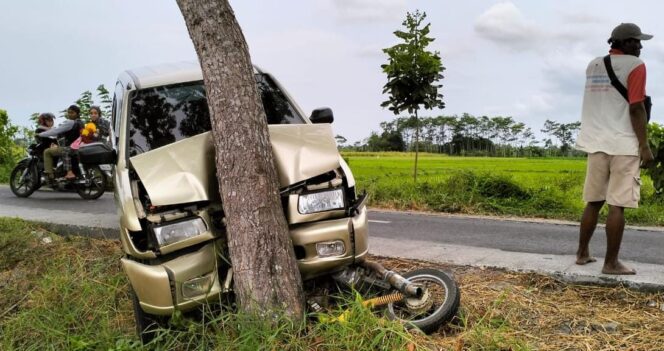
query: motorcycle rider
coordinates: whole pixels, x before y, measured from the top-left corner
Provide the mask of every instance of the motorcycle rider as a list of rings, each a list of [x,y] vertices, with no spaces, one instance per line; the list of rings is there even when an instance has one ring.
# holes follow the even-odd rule
[[[56,136],[60,139],[64,139],[60,146],[54,146],[44,151],[44,173],[47,177],[48,183],[52,186],[55,182],[53,158],[63,156],[71,152],[69,147],[80,135],[80,131],[83,127],[83,123],[80,119],[80,108],[75,105],[70,105],[67,110],[67,120],[56,127],[44,132],[39,133],[39,137],[49,137]],[[75,174],[73,173],[69,157],[63,157],[64,167],[67,172],[66,179],[75,178]]]
[[[53,126],[55,117],[52,113],[48,112],[42,113],[38,116],[38,125],[35,131],[35,140],[37,144],[35,147],[35,152],[40,155],[43,155],[43,152],[51,146],[56,140],[52,138],[42,138],[38,135],[41,133],[51,129]]]

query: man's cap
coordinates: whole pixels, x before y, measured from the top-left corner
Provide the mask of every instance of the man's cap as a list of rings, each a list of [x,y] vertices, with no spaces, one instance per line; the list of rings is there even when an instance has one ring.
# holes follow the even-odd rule
[[[653,35],[647,34],[642,33],[641,29],[635,24],[631,23],[622,23],[614,28],[611,34],[611,40],[623,40],[630,39],[647,40],[653,38]]]

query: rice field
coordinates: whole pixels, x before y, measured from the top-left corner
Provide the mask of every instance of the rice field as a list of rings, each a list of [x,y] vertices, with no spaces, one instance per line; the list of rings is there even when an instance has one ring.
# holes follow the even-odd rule
[[[365,190],[371,195],[371,206],[408,210],[417,210],[460,213],[559,219],[577,221],[585,205],[582,199],[582,194],[586,163],[584,158],[501,158],[479,157],[452,157],[435,154],[420,154],[418,164],[418,178],[416,184],[413,179],[414,153],[344,153],[343,157],[347,160],[357,181],[359,190]],[[626,211],[627,224],[640,225],[664,225],[664,199],[655,195],[651,180],[644,174],[641,195],[641,205],[639,209]]]

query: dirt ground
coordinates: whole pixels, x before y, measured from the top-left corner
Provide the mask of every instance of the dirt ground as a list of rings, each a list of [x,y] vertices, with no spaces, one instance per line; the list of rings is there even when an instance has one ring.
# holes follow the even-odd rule
[[[419,268],[432,267],[439,268],[453,274],[461,289],[461,307],[455,320],[432,335],[437,347],[444,350],[598,350],[664,350],[664,292],[640,292],[621,287],[609,287],[570,285],[543,275],[507,272],[499,270],[444,265],[416,261],[373,257],[390,269],[401,272]]]

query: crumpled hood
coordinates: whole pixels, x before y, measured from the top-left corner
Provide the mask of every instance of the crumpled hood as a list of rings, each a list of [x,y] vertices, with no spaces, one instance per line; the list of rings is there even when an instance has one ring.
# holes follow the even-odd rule
[[[219,190],[215,172],[215,159],[211,132],[206,132],[130,158],[131,164],[137,173],[150,198],[152,205],[161,206],[202,201],[212,201],[219,200]],[[269,132],[281,188],[336,169],[340,167],[340,159],[330,124],[302,124],[300,125],[269,125]]]

